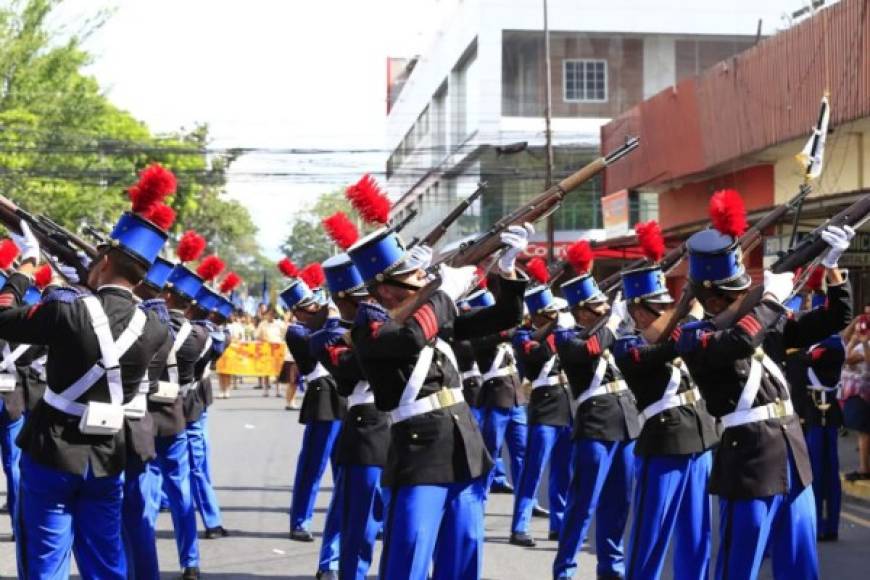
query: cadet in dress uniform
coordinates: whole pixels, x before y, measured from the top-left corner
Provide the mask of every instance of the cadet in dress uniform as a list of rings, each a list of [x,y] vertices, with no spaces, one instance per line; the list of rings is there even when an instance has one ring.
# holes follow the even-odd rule
[[[340,316],[330,316],[323,328],[311,335],[311,350],[318,360],[336,380],[338,393],[347,398],[348,409],[336,446],[336,463],[341,469],[330,509],[341,514],[339,578],[364,580],[372,563],[374,543],[382,526],[384,507],[381,484],[381,476],[386,463],[390,437],[389,416],[375,407],[374,395],[357,359],[350,338],[350,330],[357,315],[359,304],[369,300],[362,278],[346,254],[340,254],[323,263],[327,284]]]
[[[334,464],[334,448],[346,411],[346,404],[338,393],[335,380],[311,352],[309,341],[312,333],[322,328],[328,315],[328,306],[300,279],[294,278],[288,287],[281,292],[281,298],[286,306],[291,309],[299,322],[289,325],[286,335],[287,345],[306,381],[306,389],[300,413],[300,423],[305,425],[302,444],[297,462],[292,494],[290,520],[291,528],[289,539],[306,542],[314,541],[310,528],[315,503],[321,480],[328,463],[333,462],[333,482],[337,481],[339,468]],[[340,514],[335,510],[330,510],[325,526],[319,568],[321,572],[337,569],[339,561],[339,540]]]
[[[513,514],[510,543],[533,548],[535,541],[527,532],[538,494],[538,489],[545,466],[549,463],[549,540],[558,540],[563,524],[571,474],[571,430],[572,418],[571,395],[556,352],[554,335],[551,333],[536,340],[535,331],[551,324],[560,317],[558,303],[547,285],[540,285],[526,293],[525,302],[531,318],[531,326],[522,328],[514,334],[513,344],[521,371],[525,379],[531,382],[532,388],[528,411],[529,435],[523,471],[519,482]],[[573,326],[572,322],[562,321],[568,326]]]
[[[23,451],[21,462],[21,486],[28,491],[20,500],[18,534],[20,571],[27,578],[62,578],[69,575],[70,555],[74,549],[80,573],[87,578],[126,578],[126,564],[121,540],[122,476],[126,461],[123,405],[137,396],[151,360],[166,338],[166,330],[155,317],[139,308],[131,290],[140,281],[167,239],[166,232],[138,213],[125,213],[110,235],[111,244],[103,245],[89,267],[88,284],[96,293],[84,295],[72,290],[52,292],[51,298],[31,307],[20,306],[39,257],[39,244],[25,223],[21,224],[22,265],[11,275],[0,293],[0,337],[13,342],[48,345],[47,371],[49,387],[31,414],[17,440]],[[143,213],[151,208],[136,208]]]
[[[635,402],[610,352],[616,338],[617,329],[626,316],[624,302],[618,301],[609,310],[606,297],[588,273],[562,284],[561,288],[578,326],[570,329],[559,328],[555,330],[557,352],[563,368],[567,375],[577,407],[574,420],[572,459],[573,467],[567,508],[553,570],[554,578],[572,578],[577,566],[576,555],[585,539],[592,517],[596,515],[596,537],[597,573],[599,578],[622,578],[624,570],[623,534],[628,516],[634,470],[634,441],[640,432]],[[607,317],[606,324],[586,338],[582,337],[586,329],[597,323],[603,317]]]
[[[845,327],[851,316],[851,291],[835,264],[855,233],[850,229],[828,228],[821,236],[831,246],[824,260],[828,273],[828,307],[788,319],[782,304],[792,292],[793,274],[764,273],[764,299],[733,326],[719,331],[708,321],[687,324],[677,329],[677,350],[685,360],[713,416],[719,418],[724,429],[711,474],[710,493],[720,496],[721,541],[716,570],[716,578],[745,579],[757,577],[766,548],[770,551],[775,578],[818,579],[815,512],[810,484],[812,477],[805,441],[780,364],[788,347],[806,348]],[[723,311],[752,284],[743,265],[736,231],[722,232],[710,229],[699,232],[688,239],[689,279],[705,311],[713,316]]]
[[[514,280],[513,260],[526,245],[525,230],[521,233],[507,240],[510,270],[503,269],[499,299],[495,306],[458,315],[454,301],[471,288],[476,277],[474,267],[455,269],[442,267],[442,285],[430,299],[401,325],[391,320],[386,310],[412,297],[428,281],[425,271],[407,263],[404,246],[397,234],[387,228],[374,231],[347,251],[375,299],[385,308],[362,303],[352,333],[354,347],[373,389],[377,408],[391,414],[391,442],[382,485],[391,487],[380,576],[387,578],[427,579],[432,564],[433,579],[479,579],[482,564],[484,481],[493,463],[462,392],[458,366],[447,340],[461,340],[494,333],[518,325],[522,312],[522,294],[526,281]]]
[[[160,297],[173,270],[174,264],[162,258],[158,257],[143,281],[136,289],[137,295],[143,299],[143,307],[155,312],[161,321],[170,331],[164,344],[155,356],[149,369],[150,392],[148,402],[148,410],[154,421],[156,458],[150,464],[153,492],[148,511],[149,523],[154,527],[159,511],[160,498],[165,490],[172,520],[180,568],[184,579],[191,580],[199,577],[200,558],[197,534],[196,517],[191,490],[186,424],[177,367],[177,354],[186,337],[173,331],[170,314],[164,299]],[[168,380],[161,380],[166,373]]]
[[[843,424],[842,412],[837,399],[841,372],[845,362],[845,347],[839,334],[834,334],[807,349],[796,349],[796,358],[791,365],[787,364],[787,377],[792,388],[792,397],[795,401],[795,407],[803,425],[812,469],[817,521],[817,541],[837,541],[838,534],[842,491],[840,477],[838,445],[839,430]],[[813,308],[825,309],[826,297],[822,294],[813,294],[811,304]]]
[[[718,441],[715,425],[697,388],[676,353],[674,342],[669,340],[661,344],[647,344],[639,332],[620,338],[614,349],[616,361],[638,402],[642,430],[635,447],[636,476],[632,528],[630,534],[626,579],[639,580],[661,577],[671,539],[674,545],[674,580],[706,580],[709,575],[712,533],[711,520],[712,505],[707,489],[712,462],[712,448]],[[636,327],[641,332],[674,306],[664,282],[664,274],[656,265],[622,273],[623,294]]]
[[[483,425],[483,410],[480,406],[480,396],[482,384],[482,376],[476,360],[474,350],[470,340],[454,341],[452,346],[456,357],[462,382],[464,398],[479,425]],[[464,300],[457,305],[461,312],[468,312],[473,308]]]

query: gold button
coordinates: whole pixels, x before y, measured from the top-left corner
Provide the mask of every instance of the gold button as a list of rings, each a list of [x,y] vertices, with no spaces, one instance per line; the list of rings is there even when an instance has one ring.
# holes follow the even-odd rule
[[[665,418],[664,416],[660,416],[660,422],[663,423],[665,422]]]
[[[732,447],[736,447],[738,445],[737,441],[732,441]]]
[[[356,418],[357,422],[361,422],[361,420],[362,420],[360,416],[357,416]]]
[[[459,418],[458,414],[453,414],[454,419],[459,420]]]
[[[412,433],[411,436],[412,439],[417,439],[418,437],[418,435],[416,433]]]

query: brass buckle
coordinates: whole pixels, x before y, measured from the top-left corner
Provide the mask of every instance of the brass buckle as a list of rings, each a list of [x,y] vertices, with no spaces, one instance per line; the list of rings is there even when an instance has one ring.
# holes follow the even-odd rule
[[[772,405],[774,412],[774,416],[777,418],[781,418],[787,416],[786,401],[777,398]]]
[[[765,355],[764,351],[761,347],[757,347],[753,355],[755,359],[755,360],[762,361]]]
[[[682,393],[682,395],[684,400],[684,404],[687,405],[695,404],[699,399],[699,397],[696,391],[693,389]]]
[[[605,389],[608,393],[613,394],[619,392],[620,388],[619,381],[612,381],[606,385]]]
[[[435,393],[435,394],[441,408],[447,407],[452,405],[456,402],[452,392],[449,389],[443,388]]]

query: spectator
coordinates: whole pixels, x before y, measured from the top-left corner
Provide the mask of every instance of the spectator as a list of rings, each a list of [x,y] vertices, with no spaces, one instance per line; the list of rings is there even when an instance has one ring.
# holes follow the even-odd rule
[[[245,339],[244,327],[241,321],[241,314],[237,311],[232,317],[226,328],[229,336],[229,344],[243,342]],[[230,391],[235,385],[238,377],[226,374],[218,374],[220,391],[218,398],[226,399],[230,397]]]
[[[298,408],[295,398],[297,390],[298,376],[298,368],[289,349],[285,349],[284,361],[282,367],[281,373],[278,379],[278,390],[282,384],[286,385],[285,396],[286,403],[285,410],[293,410]],[[287,310],[284,315],[284,323],[283,332],[286,333],[286,329],[293,321],[292,311]]]
[[[257,327],[255,334],[255,340],[273,344],[284,344],[284,334],[286,327],[283,321],[276,319],[276,313],[274,309],[268,308],[264,313],[262,318]],[[271,387],[271,380],[276,377],[267,376],[260,378],[260,383],[264,391],[263,396],[268,398]],[[280,396],[280,388],[276,383],[276,396]]]
[[[844,332],[844,340],[847,344],[846,353],[846,365],[842,374],[842,388],[841,397],[844,401],[844,423],[846,427],[858,432],[859,465],[857,470],[846,475],[846,479],[851,481],[862,480],[870,480],[870,306],[866,306],[863,314],[857,317]]]

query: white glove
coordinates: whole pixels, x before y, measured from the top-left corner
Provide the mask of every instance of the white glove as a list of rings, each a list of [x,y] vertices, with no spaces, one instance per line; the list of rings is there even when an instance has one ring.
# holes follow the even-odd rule
[[[608,321],[606,325],[609,328],[615,333],[619,327],[628,316],[626,301],[618,297],[612,304]]]
[[[65,279],[71,284],[76,284],[80,282],[80,279],[78,275],[77,270],[73,267],[56,260],[54,260],[53,266],[62,276]]]
[[[423,244],[417,244],[408,251],[408,256],[405,262],[407,266],[419,269],[424,269],[428,268],[432,261],[433,251],[431,247]]]
[[[821,237],[830,247],[821,261],[822,265],[829,269],[837,268],[838,261],[840,257],[848,248],[852,239],[855,235],[855,230],[851,227],[846,225],[841,228],[834,226],[829,226],[821,233]]]
[[[21,221],[19,225],[22,233],[21,235],[10,233],[10,236],[19,249],[22,262],[31,259],[38,264],[40,256],[40,247],[38,241],[25,221]]]
[[[444,290],[455,303],[458,300],[476,285],[477,279],[475,266],[467,266],[460,268],[455,268],[444,265],[442,265],[440,269],[441,284],[440,289]]]
[[[793,272],[787,272],[776,274],[769,270],[764,270],[764,294],[773,296],[778,302],[782,303],[790,297],[794,287],[794,276]]]
[[[508,246],[499,257],[498,264],[500,271],[504,274],[510,274],[514,271],[516,259],[528,246],[528,239],[530,235],[534,233],[534,228],[530,223],[523,226],[514,225],[509,227],[501,233],[500,238],[501,242]]]

